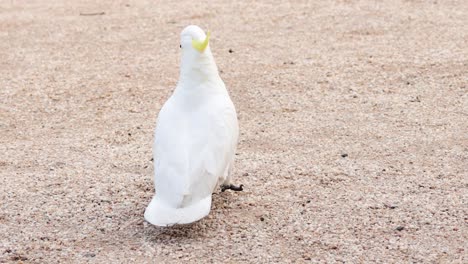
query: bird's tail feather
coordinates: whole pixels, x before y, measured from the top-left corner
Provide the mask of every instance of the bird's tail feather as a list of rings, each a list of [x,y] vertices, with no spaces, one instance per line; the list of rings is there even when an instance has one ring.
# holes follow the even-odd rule
[[[169,206],[164,202],[159,199],[155,196],[150,203],[146,209],[144,216],[147,221],[152,224],[158,226],[170,226],[176,224],[186,224],[194,222],[204,217],[209,214],[211,207],[211,195],[196,203],[184,208],[173,208]]]

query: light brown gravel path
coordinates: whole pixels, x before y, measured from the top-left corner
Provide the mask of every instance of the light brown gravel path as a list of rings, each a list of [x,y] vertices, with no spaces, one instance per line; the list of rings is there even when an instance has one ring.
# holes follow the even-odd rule
[[[26,1],[0,0],[0,262],[49,263],[283,263],[296,262],[468,263],[468,1],[249,1],[234,3],[230,1]],[[246,190],[240,193],[229,192],[215,195],[211,214],[200,222],[187,226],[162,229],[143,223],[143,212],[153,193],[151,153],[152,135],[157,113],[174,88],[178,76],[179,32],[192,22],[212,31],[212,51],[239,112],[241,136],[237,157],[236,183],[244,183]]]

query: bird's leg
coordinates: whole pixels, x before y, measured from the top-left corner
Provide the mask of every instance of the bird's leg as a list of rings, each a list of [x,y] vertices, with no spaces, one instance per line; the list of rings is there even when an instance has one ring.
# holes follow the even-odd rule
[[[225,192],[223,191],[230,189],[228,190],[239,191],[243,191],[243,185],[241,184],[238,186],[236,186],[232,184],[229,184],[225,185],[221,185],[221,192]]]

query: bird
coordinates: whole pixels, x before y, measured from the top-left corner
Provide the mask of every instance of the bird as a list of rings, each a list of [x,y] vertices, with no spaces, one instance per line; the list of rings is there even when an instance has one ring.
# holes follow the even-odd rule
[[[231,184],[235,155],[237,147],[239,134],[239,128],[236,110],[224,83],[221,78],[209,45],[210,37],[210,32],[205,33],[201,28],[195,25],[190,25],[183,29],[180,36],[181,57],[179,78],[175,89],[158,114],[154,136],[153,151],[155,194],[146,209],[144,215],[146,221],[156,226],[168,226],[193,223],[207,216],[211,209],[212,195],[220,186],[222,191],[229,189],[236,191],[243,191],[243,185],[236,186]]]

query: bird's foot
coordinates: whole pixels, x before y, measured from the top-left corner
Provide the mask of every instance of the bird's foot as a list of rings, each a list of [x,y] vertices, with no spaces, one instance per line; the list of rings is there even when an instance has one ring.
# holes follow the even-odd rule
[[[229,185],[221,185],[221,192],[225,192],[223,191],[230,189],[228,190],[239,191],[243,191],[243,185],[241,184],[238,186],[236,186],[232,184],[227,184]]]

